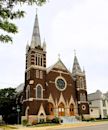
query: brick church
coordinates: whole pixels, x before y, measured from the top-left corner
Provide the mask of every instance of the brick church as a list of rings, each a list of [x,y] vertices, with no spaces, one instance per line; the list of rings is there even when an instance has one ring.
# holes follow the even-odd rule
[[[47,53],[45,40],[42,45],[41,41],[39,29],[38,17],[36,13],[33,31],[31,42],[31,44],[26,46],[26,61],[25,80],[25,84],[23,92],[23,102],[22,106],[23,112],[23,118],[27,118],[29,120],[37,120],[38,123],[41,120],[52,119],[55,117],[69,116],[67,117],[73,116],[84,115],[89,114],[89,105],[87,100],[87,96],[86,79],[85,72],[81,70],[76,54],[74,57],[72,72],[69,71],[59,57],[58,61],[55,64],[48,68],[46,66],[46,55]]]

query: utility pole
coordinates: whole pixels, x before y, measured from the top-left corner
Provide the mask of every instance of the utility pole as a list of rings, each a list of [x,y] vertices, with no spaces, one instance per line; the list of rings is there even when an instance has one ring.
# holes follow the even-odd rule
[[[18,125],[19,124],[19,120],[20,114],[20,107],[21,106],[17,105],[17,114],[18,112],[17,121]]]

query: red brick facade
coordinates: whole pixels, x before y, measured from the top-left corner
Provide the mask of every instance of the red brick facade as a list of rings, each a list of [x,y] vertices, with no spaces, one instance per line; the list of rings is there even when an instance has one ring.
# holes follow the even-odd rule
[[[36,46],[36,47],[27,46],[26,59],[25,83],[25,85],[23,93],[23,116],[30,117],[32,116],[39,121],[42,118],[46,120],[46,118],[52,118],[56,116],[74,116],[78,115],[89,114],[89,107],[87,99],[86,81],[84,72],[77,73],[77,71],[73,73],[69,72],[61,60],[59,58],[56,64],[49,68],[46,68],[46,50],[40,45]],[[75,63],[74,63],[74,69],[75,67]],[[77,65],[79,65],[78,62]]]

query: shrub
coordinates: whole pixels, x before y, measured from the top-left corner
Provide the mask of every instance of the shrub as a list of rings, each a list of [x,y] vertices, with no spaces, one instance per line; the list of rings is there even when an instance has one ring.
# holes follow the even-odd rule
[[[56,117],[53,119],[52,118],[52,123],[54,123],[59,124],[60,122],[60,118]]]
[[[26,120],[25,118],[22,122],[23,125],[26,126],[27,126],[28,122],[27,118]]]
[[[40,119],[39,124],[41,124],[45,123],[44,120],[45,119]]]
[[[87,122],[91,121],[95,121],[97,119],[93,118],[88,118],[90,119],[84,119],[81,121],[87,121]]]
[[[36,125],[37,123],[36,119],[35,121],[34,119],[31,124],[32,125]]]
[[[75,117],[77,120],[81,120],[81,116],[77,116],[79,115],[75,116]]]
[[[46,119],[46,123],[52,123],[52,120],[50,119]]]

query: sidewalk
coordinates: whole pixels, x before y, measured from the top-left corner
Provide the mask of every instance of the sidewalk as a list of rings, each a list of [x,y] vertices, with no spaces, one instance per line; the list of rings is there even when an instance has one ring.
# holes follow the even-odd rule
[[[91,126],[95,125],[108,124],[108,121],[103,121],[105,122],[84,122],[73,124],[64,124],[55,126],[51,126],[37,127],[33,126],[29,127],[19,126],[16,127],[19,129],[13,129],[16,130],[53,130],[63,128],[73,128],[78,127]]]

